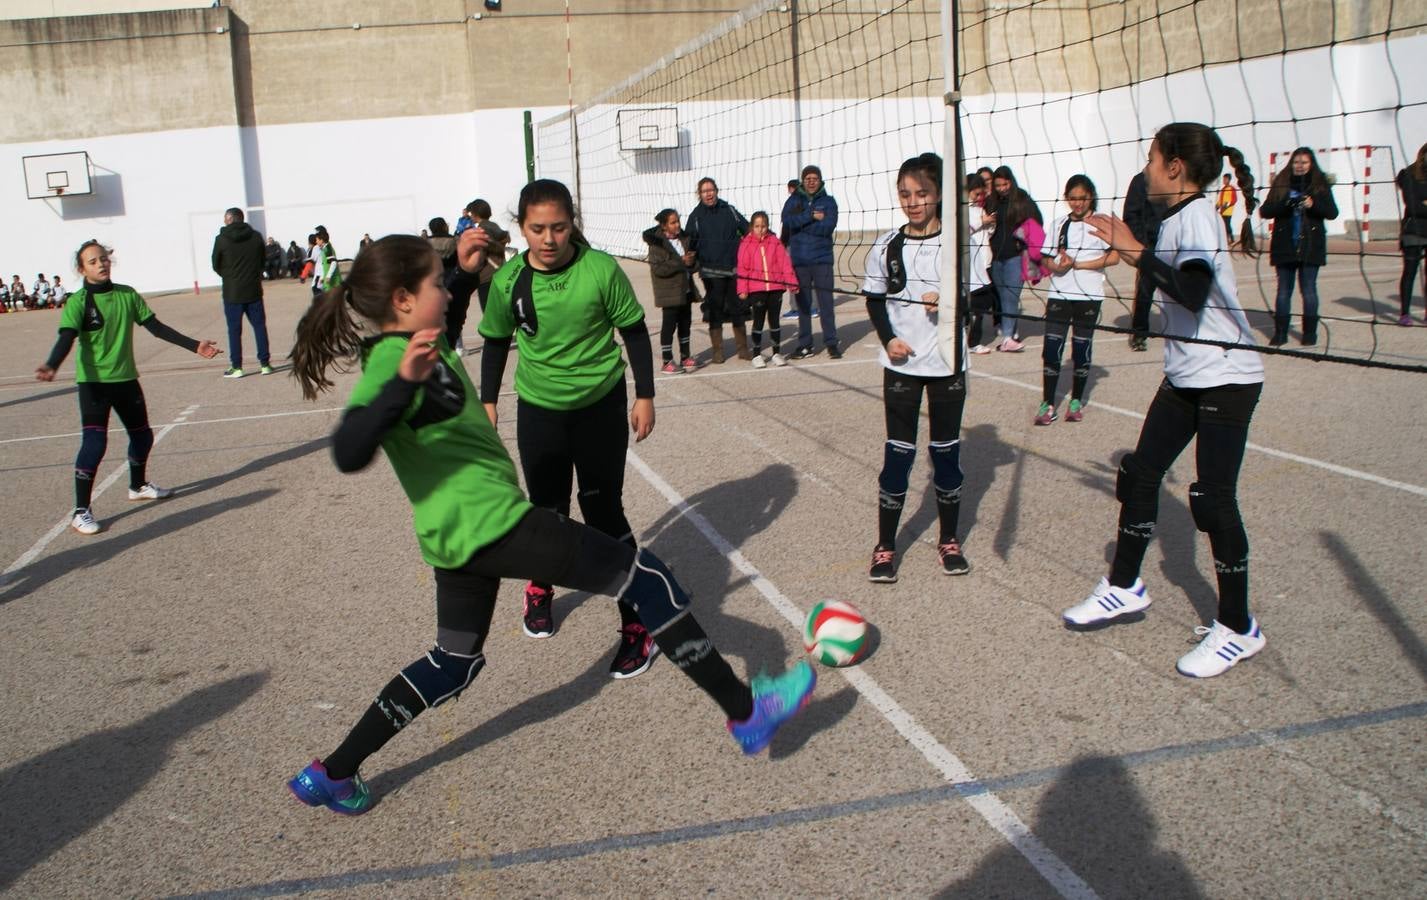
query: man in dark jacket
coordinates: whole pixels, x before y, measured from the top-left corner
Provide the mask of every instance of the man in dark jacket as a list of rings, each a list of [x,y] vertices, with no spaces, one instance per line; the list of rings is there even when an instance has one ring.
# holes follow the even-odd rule
[[[263,300],[262,278],[265,258],[264,241],[261,235],[245,222],[243,210],[231,207],[224,213],[224,224],[215,240],[212,255],[212,268],[222,278],[222,296],[228,332],[230,367],[223,375],[228,378],[242,378],[242,319],[246,315],[254,331],[257,355],[262,375],[272,374]]]
[[[798,314],[798,334],[797,347],[791,358],[802,359],[814,355],[811,321],[811,303],[816,299],[825,347],[832,358],[842,356],[837,337],[833,299],[834,263],[834,235],[838,217],[838,207],[835,199],[827,193],[819,167],[809,164],[802,169],[800,188],[788,198],[782,211],[781,221],[789,236],[787,248],[799,282],[799,292],[794,295]]]
[[[718,186],[712,178],[705,177],[698,183],[699,203],[687,218],[686,231],[689,236],[689,249],[695,252],[705,289],[706,298],[704,306],[712,349],[712,363],[724,362],[723,341],[723,325],[727,320],[731,324],[738,356],[746,361],[753,358],[748,346],[746,328],[747,310],[743,309],[735,290],[735,273],[739,243],[749,229],[749,223],[737,209],[718,197]]]
[[[1122,210],[1122,217],[1136,239],[1149,249],[1153,250],[1166,208],[1163,203],[1149,200],[1144,173],[1139,171],[1134,177],[1128,187]],[[1134,300],[1132,310],[1132,334],[1129,340],[1130,349],[1137,351],[1146,351],[1149,328],[1149,317],[1155,289],[1152,281],[1137,274]]]

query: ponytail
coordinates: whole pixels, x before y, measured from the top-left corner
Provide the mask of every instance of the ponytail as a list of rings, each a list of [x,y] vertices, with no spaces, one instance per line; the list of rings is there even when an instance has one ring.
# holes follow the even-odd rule
[[[345,372],[347,364],[357,359],[361,349],[361,330],[348,311],[351,290],[344,282],[320,295],[298,323],[295,344],[292,351],[293,375],[298,381],[305,399],[314,400],[320,393],[333,387],[334,383],[328,376],[329,367]]]
[[[1258,204],[1258,200],[1254,194],[1254,178],[1240,150],[1230,146],[1224,146],[1223,152],[1235,174],[1235,179],[1244,198],[1247,215],[1241,227],[1240,248],[1243,253],[1251,258],[1257,255],[1257,247],[1252,222],[1252,215]]]

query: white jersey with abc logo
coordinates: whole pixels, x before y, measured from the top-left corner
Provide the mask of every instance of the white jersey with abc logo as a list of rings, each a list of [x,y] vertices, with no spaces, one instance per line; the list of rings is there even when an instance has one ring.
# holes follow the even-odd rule
[[[884,295],[890,324],[895,335],[911,347],[914,354],[901,363],[893,363],[883,345],[878,355],[884,367],[896,372],[930,378],[950,376],[952,372],[938,347],[937,328],[938,316],[935,306],[923,306],[923,297],[928,294],[940,295],[942,235],[939,231],[925,237],[905,236],[901,256],[906,276],[906,287],[894,294],[888,293],[888,247],[901,230],[893,230],[879,236],[867,255],[862,290],[863,294]],[[964,371],[966,356],[962,354]]]
[[[1154,254],[1176,270],[1190,260],[1203,260],[1213,271],[1213,283],[1205,306],[1196,314],[1157,289],[1155,297],[1165,318],[1164,372],[1171,385],[1182,388],[1204,388],[1230,384],[1262,383],[1265,372],[1260,354],[1254,349],[1230,349],[1210,344],[1189,343],[1173,340],[1174,336],[1194,337],[1257,346],[1239,301],[1223,224],[1213,204],[1202,194],[1171,207],[1162,221]]]
[[[1048,260],[1056,260],[1062,251],[1074,262],[1085,262],[1099,259],[1109,253],[1109,245],[1093,233],[1087,223],[1067,217],[1060,218],[1047,233],[1043,255]],[[1049,299],[1061,299],[1071,301],[1103,301],[1105,278],[1104,269],[1072,269],[1063,274],[1051,276],[1048,295]]]

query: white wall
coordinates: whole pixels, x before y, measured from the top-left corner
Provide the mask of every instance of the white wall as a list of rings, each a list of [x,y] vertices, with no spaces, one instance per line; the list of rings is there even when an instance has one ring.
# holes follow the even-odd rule
[[[11,185],[0,197],[0,274],[19,274],[29,284],[37,271],[73,277],[72,255],[81,242],[95,237],[115,248],[115,278],[150,293],[218,284],[208,259],[226,207],[242,206],[254,227],[286,244],[293,239],[302,247],[316,224],[326,225],[340,254],[354,256],[362,234],[417,233],[434,216],[444,216],[453,227],[464,204],[477,197],[487,198],[504,224],[526,179],[522,109],[502,109],[443,116],[272,126],[247,129],[232,127],[101,137],[79,141],[0,145],[0,171],[12,172]],[[21,159],[24,155],[88,150],[94,167],[95,195],[57,200],[25,200]]]

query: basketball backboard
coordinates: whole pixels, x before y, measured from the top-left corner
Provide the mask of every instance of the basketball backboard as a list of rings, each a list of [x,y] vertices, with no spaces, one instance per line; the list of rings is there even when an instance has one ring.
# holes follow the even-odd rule
[[[622,109],[617,112],[617,121],[620,147],[622,151],[654,149],[677,149],[679,145],[679,134],[676,107],[664,108]]]
[[[43,199],[70,196],[87,195],[93,192],[89,157],[86,151],[27,156],[22,158],[28,199]]]

